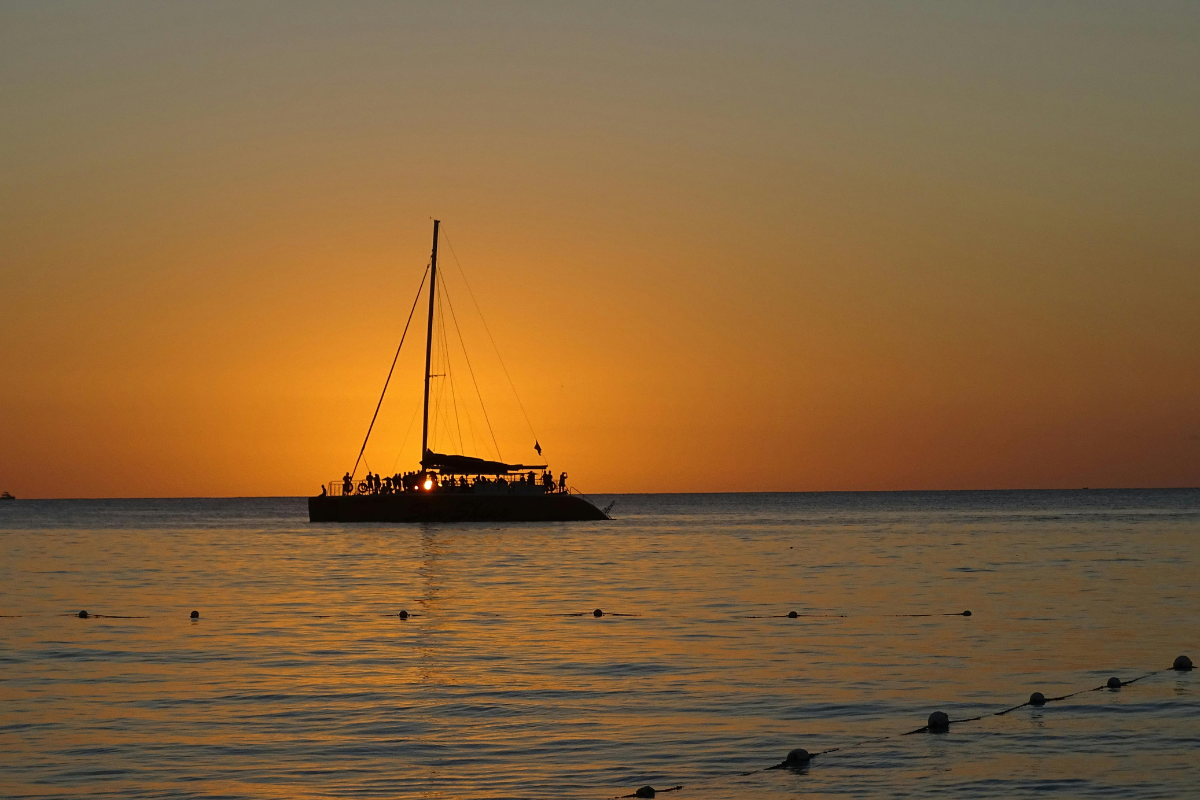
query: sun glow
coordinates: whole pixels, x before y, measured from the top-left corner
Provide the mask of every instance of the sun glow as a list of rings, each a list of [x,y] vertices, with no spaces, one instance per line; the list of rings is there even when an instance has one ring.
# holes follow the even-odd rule
[[[0,491],[35,497],[311,496],[360,458],[426,492],[421,433],[426,374],[435,393],[426,445],[436,452],[538,459],[535,442],[588,493],[1200,486],[1200,330],[1195,139],[1200,71],[1194,3],[1103,7],[1083,2],[972,7],[938,1],[866,16],[848,4],[761,4],[730,28],[726,11],[697,14],[684,32],[657,6],[545,9],[517,1],[495,25],[485,10],[464,39],[457,5],[362,4],[351,19],[332,4],[306,4],[280,26],[258,5],[0,4],[0,84],[6,88],[0,156],[0,351]],[[429,282],[409,312],[431,256],[432,216],[442,219],[434,362],[425,365]]]
[[[433,484],[431,479],[427,478],[424,484],[424,490],[431,490]]]

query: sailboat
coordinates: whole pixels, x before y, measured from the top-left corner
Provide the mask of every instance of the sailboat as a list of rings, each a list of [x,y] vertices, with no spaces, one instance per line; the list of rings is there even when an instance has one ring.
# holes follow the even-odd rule
[[[438,376],[431,373],[440,221],[434,220],[430,265],[420,469],[385,479],[368,473],[367,479],[354,483],[359,463],[339,481],[330,481],[317,496],[308,497],[310,522],[502,522],[607,520],[609,508],[603,510],[567,485],[565,472],[556,482],[546,464],[520,464],[460,454],[433,452],[429,446],[430,420],[430,380]],[[359,456],[360,462],[375,421],[374,416]],[[535,443],[539,457],[541,446]]]

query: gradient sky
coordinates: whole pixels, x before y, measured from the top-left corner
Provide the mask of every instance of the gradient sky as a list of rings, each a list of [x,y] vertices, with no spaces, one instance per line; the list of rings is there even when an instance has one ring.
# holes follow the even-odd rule
[[[441,218],[552,466],[585,492],[1193,486],[1200,484],[1200,11],[1196,2],[837,3],[0,3],[0,489],[42,497],[307,494],[352,466],[429,254],[431,218]],[[372,469],[413,468],[420,438],[404,437],[420,394],[422,329],[406,346],[367,456]],[[478,324],[465,335],[504,456],[531,459],[531,434]],[[473,309],[443,240],[443,265],[461,322]]]

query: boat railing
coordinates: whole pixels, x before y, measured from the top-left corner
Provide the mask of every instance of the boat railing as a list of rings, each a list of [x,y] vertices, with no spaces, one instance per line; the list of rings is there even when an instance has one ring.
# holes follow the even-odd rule
[[[611,519],[610,513],[615,504],[615,500],[609,503],[608,505],[601,509],[595,501],[585,494],[576,489],[572,486],[568,488],[568,493],[582,498],[587,502],[597,508],[607,519]]]
[[[519,481],[506,481],[502,484],[495,481],[491,481],[481,485],[475,484],[459,487],[440,486],[438,491],[452,491],[468,490],[474,493],[497,494],[576,494],[592,502],[588,497],[574,488],[561,488],[557,485],[547,486],[539,483],[532,486]],[[325,486],[327,496],[333,497],[374,494],[374,492],[365,491],[362,486],[352,487],[350,492],[343,491],[343,480],[331,480]],[[403,492],[384,491],[379,494],[398,494]]]

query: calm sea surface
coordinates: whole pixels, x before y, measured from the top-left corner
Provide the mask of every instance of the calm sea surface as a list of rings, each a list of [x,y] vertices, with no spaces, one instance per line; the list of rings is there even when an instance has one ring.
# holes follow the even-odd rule
[[[26,501],[0,505],[0,791],[3,797],[256,797],[603,798],[683,784],[667,798],[944,796],[960,798],[1033,796],[1175,798],[1200,793],[1200,672],[1163,671],[1116,691],[1090,691],[1057,703],[954,725],[948,734],[897,735],[921,726],[933,709],[964,719],[1017,705],[1038,689],[1050,697],[1164,669],[1181,653],[1200,663],[1200,490],[993,492],[616,496],[613,522],[515,525],[313,525],[302,499]],[[794,747],[830,752],[802,771],[766,770]]]

